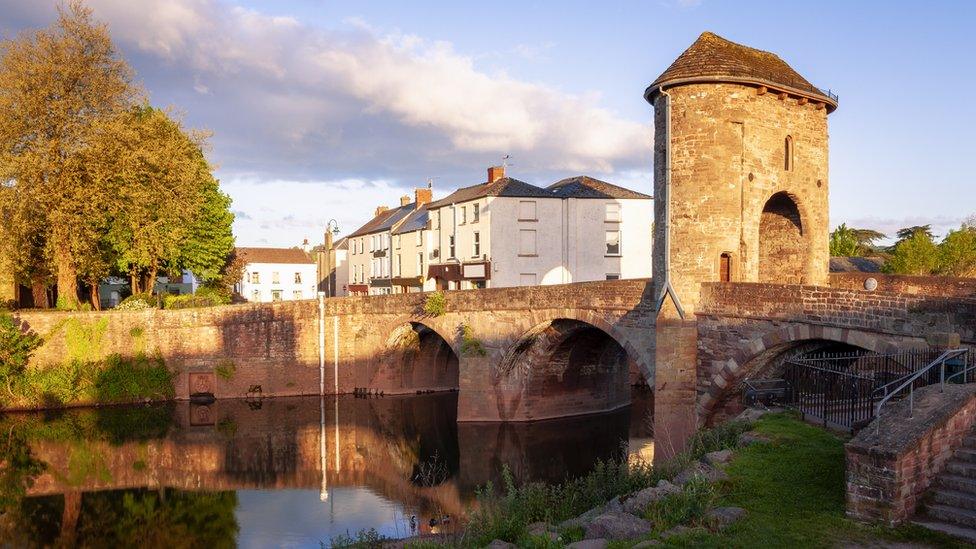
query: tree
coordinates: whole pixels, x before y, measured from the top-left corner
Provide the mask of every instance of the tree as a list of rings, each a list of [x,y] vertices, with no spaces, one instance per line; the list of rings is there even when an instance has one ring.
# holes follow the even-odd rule
[[[976,277],[976,227],[971,227],[964,224],[957,230],[950,231],[938,246],[939,257],[938,266],[938,273],[946,276],[965,277]]]
[[[200,181],[202,197],[201,205],[195,219],[189,227],[187,238],[179,248],[177,257],[170,260],[171,269],[179,270],[188,269],[204,282],[218,282],[224,275],[223,271],[234,249],[235,242],[232,231],[234,216],[230,210],[231,200],[229,196],[220,191],[218,182],[211,174],[201,152],[199,160],[206,168],[200,172]]]
[[[61,7],[57,21],[52,27],[0,43],[0,181],[9,181],[20,190],[17,205],[42,216],[44,250],[55,266],[60,302],[69,307],[77,305],[77,279],[80,253],[92,247],[93,235],[88,226],[89,217],[99,200],[85,184],[84,165],[79,158],[90,142],[92,129],[100,121],[114,116],[131,105],[137,93],[131,82],[131,71],[115,50],[106,27],[93,21],[90,10],[77,1]]]
[[[920,230],[903,239],[896,244],[891,258],[884,267],[885,272],[894,274],[913,275],[932,275],[939,266],[939,250],[928,231]]]
[[[865,255],[877,251],[876,248],[875,242],[886,238],[886,235],[878,231],[870,229],[852,229],[856,240],[861,250],[861,255]]]
[[[840,224],[830,235],[829,248],[831,257],[849,257],[858,256],[860,247],[855,234],[855,230],[847,227],[846,224]]]
[[[915,226],[899,229],[896,234],[898,241],[904,241],[918,234],[922,234],[931,240],[934,236],[931,230],[931,226],[928,224],[925,225]]]

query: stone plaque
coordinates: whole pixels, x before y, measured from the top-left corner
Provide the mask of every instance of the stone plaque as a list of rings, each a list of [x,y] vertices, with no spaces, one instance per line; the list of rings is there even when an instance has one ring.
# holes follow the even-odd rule
[[[191,372],[188,374],[189,388],[189,393],[191,396],[195,394],[213,394],[215,385],[215,376],[213,372]]]

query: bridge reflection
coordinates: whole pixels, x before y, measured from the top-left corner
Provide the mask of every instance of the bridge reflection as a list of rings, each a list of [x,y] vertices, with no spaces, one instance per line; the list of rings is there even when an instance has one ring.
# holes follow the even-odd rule
[[[379,398],[282,398],[259,401],[221,400],[205,407],[183,402],[161,406],[69,411],[57,414],[12,414],[4,417],[0,427],[11,434],[4,449],[0,504],[8,511],[0,516],[0,539],[25,539],[26,545],[71,544],[96,533],[89,527],[109,522],[105,515],[117,514],[115,524],[131,524],[137,508],[147,518],[141,528],[177,527],[169,522],[182,512],[210,517],[206,522],[236,532],[235,512],[238,490],[317,490],[323,500],[348,487],[362,488],[400,506],[408,516],[416,516],[421,532],[432,518],[463,515],[479,485],[492,481],[497,487],[506,466],[518,481],[544,480],[555,481],[585,473],[597,460],[622,457],[632,424],[632,410],[568,420],[515,424],[457,424],[457,393]],[[165,520],[152,516],[175,504],[182,508]]]

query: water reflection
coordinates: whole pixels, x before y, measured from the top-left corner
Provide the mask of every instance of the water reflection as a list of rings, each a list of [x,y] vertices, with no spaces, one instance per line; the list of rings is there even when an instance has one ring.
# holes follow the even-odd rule
[[[345,397],[337,399],[293,398],[258,401],[229,400],[202,406],[180,403],[147,407],[126,407],[70,411],[54,414],[9,414],[0,421],[0,474],[0,537],[14,546],[127,546],[139,543],[154,546],[314,546],[337,535],[372,527],[389,536],[401,536],[450,528],[472,502],[476,486],[499,481],[506,465],[517,480],[559,480],[586,472],[597,459],[621,458],[628,440],[649,442],[646,399],[636,398],[634,407],[614,414],[526,424],[456,424],[456,394],[368,399]]]

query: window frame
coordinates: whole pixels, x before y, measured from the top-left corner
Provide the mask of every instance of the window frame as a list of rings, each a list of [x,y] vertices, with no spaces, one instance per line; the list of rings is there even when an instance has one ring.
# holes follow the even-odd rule
[[[605,257],[622,257],[622,232],[618,229],[614,229],[612,230],[605,230]],[[616,252],[611,252],[610,247],[611,245],[609,236],[612,234],[616,234]]]

